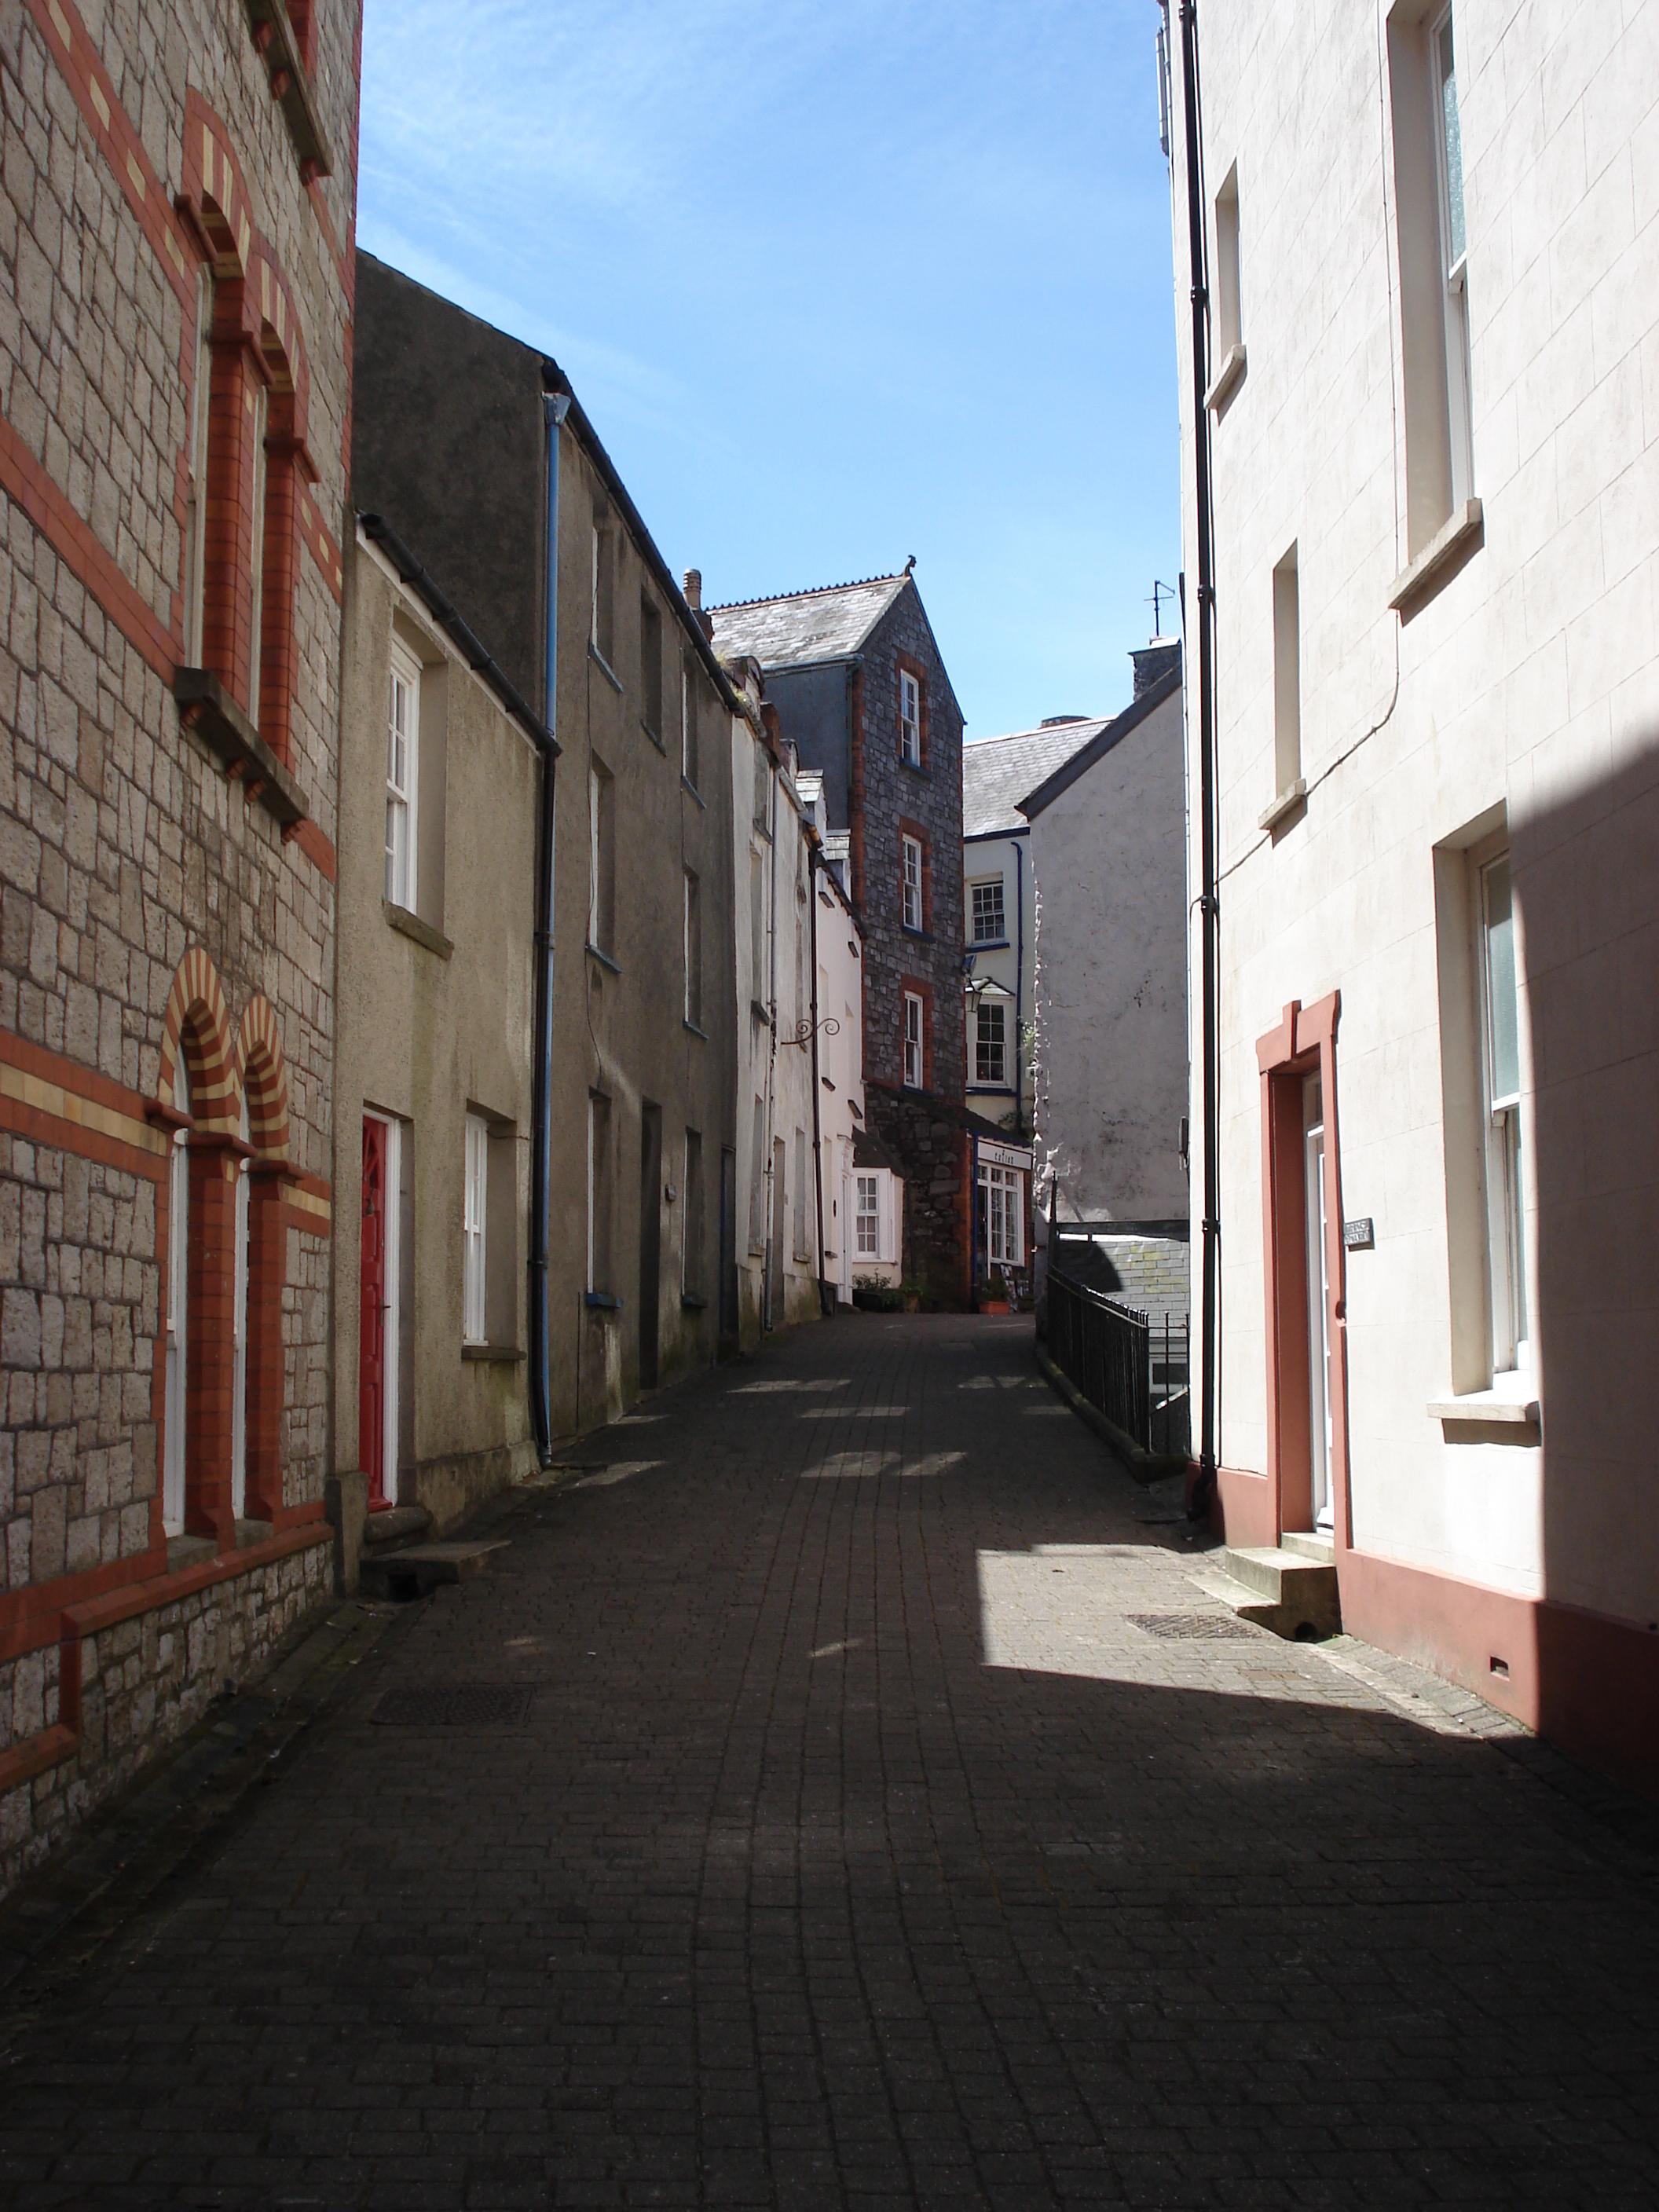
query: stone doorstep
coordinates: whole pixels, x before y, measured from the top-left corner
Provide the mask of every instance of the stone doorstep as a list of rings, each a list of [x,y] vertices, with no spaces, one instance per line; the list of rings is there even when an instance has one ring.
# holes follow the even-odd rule
[[[418,1504],[371,1511],[365,1521],[362,1540],[365,1549],[394,1546],[424,1537],[432,1525],[429,1511]]]
[[[491,1553],[506,1547],[507,1539],[489,1541],[434,1541],[365,1552],[359,1562],[360,1587],[366,1595],[402,1598],[424,1595],[441,1583],[459,1583],[481,1574]]]
[[[1188,1571],[1192,1581],[1239,1616],[1288,1640],[1339,1633],[1341,1626],[1340,1599],[1333,1551],[1326,1539],[1291,1534],[1279,1547],[1226,1548]]]

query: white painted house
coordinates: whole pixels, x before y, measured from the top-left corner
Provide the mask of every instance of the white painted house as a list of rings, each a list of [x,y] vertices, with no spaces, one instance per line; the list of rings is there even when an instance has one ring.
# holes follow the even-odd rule
[[[1328,1528],[1348,1628],[1433,1665],[1554,1738],[1615,1768],[1659,1773],[1659,6],[1517,9],[1509,0],[1354,6],[1238,0],[1165,15],[1182,439],[1192,895],[1194,1200],[1206,1189],[1218,1295],[1198,1439],[1217,1463],[1218,1516],[1233,1541]],[[1212,997],[1203,989],[1207,894],[1218,900]]]

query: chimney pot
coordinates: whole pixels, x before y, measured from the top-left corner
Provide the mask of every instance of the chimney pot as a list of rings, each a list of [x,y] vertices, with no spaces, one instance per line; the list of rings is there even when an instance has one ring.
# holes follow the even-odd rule
[[[695,612],[701,611],[702,577],[699,568],[692,568],[684,571],[683,586],[684,596],[690,609]]]

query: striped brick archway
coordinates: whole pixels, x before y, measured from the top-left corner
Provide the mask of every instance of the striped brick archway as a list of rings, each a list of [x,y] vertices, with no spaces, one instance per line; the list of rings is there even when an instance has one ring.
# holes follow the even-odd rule
[[[228,1010],[218,973],[205,949],[198,945],[186,953],[174,977],[165,1010],[158,1092],[164,1104],[176,1107],[175,1079],[181,1050],[187,1066],[192,1127],[200,1133],[237,1136],[240,1124],[240,1097]]]

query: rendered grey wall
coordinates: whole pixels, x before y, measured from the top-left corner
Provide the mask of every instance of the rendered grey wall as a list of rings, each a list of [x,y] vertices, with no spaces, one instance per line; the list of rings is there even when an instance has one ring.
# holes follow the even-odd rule
[[[1179,1153],[1179,1121],[1188,1111],[1185,947],[1185,830],[1181,692],[1176,691],[1032,820],[1030,845],[1037,913],[1036,1076],[1038,1181],[1049,1170],[1059,1178],[1061,1213],[1128,1220],[1186,1218],[1189,1190]]]

